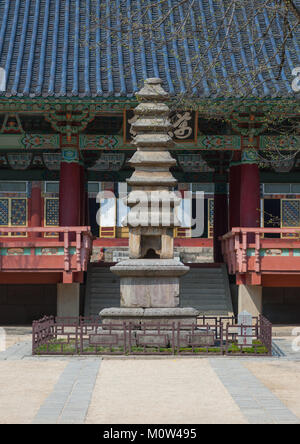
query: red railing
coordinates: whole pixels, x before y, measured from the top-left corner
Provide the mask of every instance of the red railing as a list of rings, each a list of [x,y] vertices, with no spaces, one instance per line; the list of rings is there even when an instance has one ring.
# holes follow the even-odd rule
[[[238,227],[220,238],[222,242],[222,251],[224,259],[228,267],[229,274],[253,272],[258,273],[271,271],[290,272],[300,272],[300,229],[280,228],[242,228]],[[277,238],[269,238],[264,236],[269,234],[273,234],[281,235]]]
[[[40,227],[30,228],[17,228],[18,233],[36,234],[39,237],[26,236],[28,237],[2,237],[0,240],[0,271],[53,271],[76,272],[86,271],[90,256],[92,251],[93,237],[89,227],[85,226],[83,227],[55,227],[55,232],[59,234],[59,237],[50,239],[43,237],[43,233],[49,233],[49,228]],[[16,228],[1,228],[1,233],[5,234],[16,232]]]

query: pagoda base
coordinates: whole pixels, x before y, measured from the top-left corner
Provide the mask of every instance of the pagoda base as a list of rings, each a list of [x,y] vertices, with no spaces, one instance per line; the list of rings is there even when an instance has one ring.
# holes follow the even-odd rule
[[[97,333],[91,336],[90,345],[95,346],[130,347],[138,347],[143,346],[150,347],[174,347],[178,348],[187,347],[210,347],[215,345],[215,334],[213,330],[208,330],[204,327],[199,327],[193,330],[189,329],[190,330],[150,329],[143,330],[139,329],[130,330],[126,329],[122,330],[114,329],[97,328]]]
[[[182,308],[178,307],[174,308],[119,308],[111,308],[103,309],[99,314],[102,320],[102,328],[105,329],[124,330],[124,323],[129,324],[130,322],[132,330],[150,329],[159,327],[162,330],[169,330],[173,328],[173,326],[182,330],[191,330],[193,325],[197,326],[197,316],[199,315],[199,311],[193,308],[188,307]]]
[[[188,307],[186,308],[137,309],[119,308],[111,308],[105,309],[100,312],[100,316],[102,320],[102,328],[97,330],[98,344],[104,345],[108,341],[112,340],[114,346],[121,346],[126,343],[132,346],[161,347],[174,347],[178,348],[187,347],[206,347],[215,345],[215,333],[207,327],[201,326],[197,326],[197,316],[199,313],[196,309]]]
[[[175,308],[179,306],[180,286],[180,277],[187,273],[190,269],[178,261],[171,259],[131,259],[121,262],[111,268],[112,272],[120,277],[120,291],[121,297],[120,306],[126,308]]]

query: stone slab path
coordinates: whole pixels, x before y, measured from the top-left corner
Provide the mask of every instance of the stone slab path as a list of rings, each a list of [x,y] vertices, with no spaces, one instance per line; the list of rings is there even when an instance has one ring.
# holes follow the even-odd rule
[[[42,405],[33,421],[33,424],[44,424],[48,423],[53,424],[80,424],[84,423],[90,403],[101,361],[100,359],[95,360],[87,359],[68,362],[69,363],[60,377],[52,392],[43,405]]]
[[[212,367],[232,398],[236,403],[250,424],[300,424],[300,420],[286,407],[278,397],[274,394],[248,370],[242,362],[231,359],[223,362],[219,359],[211,359],[210,362]]]

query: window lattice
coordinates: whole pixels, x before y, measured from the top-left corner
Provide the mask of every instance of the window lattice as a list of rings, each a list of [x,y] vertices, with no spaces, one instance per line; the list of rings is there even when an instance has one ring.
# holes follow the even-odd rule
[[[0,226],[5,227],[26,227],[28,222],[27,219],[27,198],[0,198]],[[13,232],[5,233],[0,231],[0,236],[23,237],[27,237],[27,233]]]
[[[300,200],[282,200],[282,227],[293,228],[295,228],[300,227]]]
[[[48,198],[47,200],[46,198],[45,219],[45,226],[58,226],[59,224],[59,199],[55,198]]]
[[[25,199],[11,199],[11,226],[21,226],[25,227],[27,224],[27,200]]]
[[[0,199],[0,226],[8,226],[9,224],[9,199]]]

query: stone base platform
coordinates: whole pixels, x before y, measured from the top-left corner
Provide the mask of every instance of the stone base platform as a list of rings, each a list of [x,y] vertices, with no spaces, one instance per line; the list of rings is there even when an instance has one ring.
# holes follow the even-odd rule
[[[160,327],[160,330],[166,330],[171,328],[180,326],[180,330],[191,330],[193,325],[197,326],[197,317],[199,314],[198,310],[188,307],[182,308],[178,307],[172,308],[124,308],[108,308],[101,311],[100,315],[102,322],[103,329],[109,329],[111,324],[119,324],[119,327],[113,329],[123,329],[123,322],[131,323],[132,328],[138,330],[143,328],[148,329]]]
[[[215,346],[215,337],[214,332],[200,327],[194,330],[157,330],[159,329],[152,330],[148,329],[142,330],[130,330],[132,331],[118,329],[114,330],[106,329],[98,329],[96,334],[91,335],[89,345],[100,346],[124,347],[128,348],[130,343],[132,347],[174,347],[178,348],[187,347],[200,347]]]

